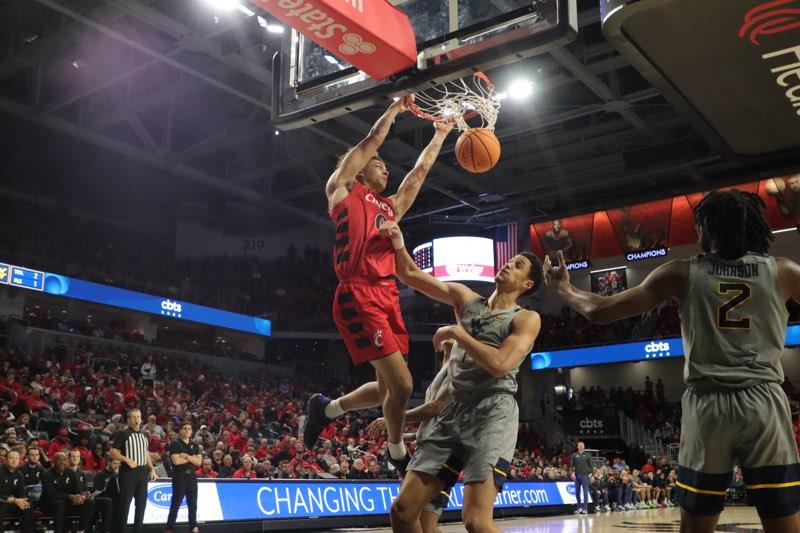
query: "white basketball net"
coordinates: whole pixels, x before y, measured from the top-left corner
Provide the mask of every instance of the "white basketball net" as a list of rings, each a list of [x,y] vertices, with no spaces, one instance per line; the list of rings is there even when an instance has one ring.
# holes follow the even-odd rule
[[[414,101],[409,107],[410,111],[421,118],[433,121],[446,121],[453,120],[460,131],[465,131],[473,127],[481,127],[493,131],[499,113],[500,103],[494,96],[494,87],[490,79],[480,71],[465,79],[459,79],[416,92]],[[480,125],[470,126],[467,121],[479,117],[481,121]]]

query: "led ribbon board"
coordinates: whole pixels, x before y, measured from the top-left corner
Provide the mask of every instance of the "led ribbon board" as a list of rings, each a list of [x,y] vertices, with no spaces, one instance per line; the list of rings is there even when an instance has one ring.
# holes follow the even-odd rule
[[[685,356],[682,337],[671,337],[664,339],[658,339],[618,344],[542,352],[535,352],[531,354],[531,366],[533,370],[540,370],[565,367],[574,367],[613,363],[667,358]],[[786,347],[800,346],[800,323],[787,327]]]
[[[396,481],[346,481],[264,480],[250,481],[200,479],[198,489],[198,522],[271,520],[388,515],[392,501],[398,495],[400,484]],[[576,501],[574,482],[512,482],[505,483],[494,504],[495,509],[506,509],[566,505],[574,505]],[[164,524],[167,519],[172,496],[171,482],[149,482],[144,523],[149,524]],[[457,511],[462,508],[464,487],[459,481],[451,492],[446,511]],[[179,510],[178,523],[187,523],[188,509],[184,500]],[[133,524],[134,508],[130,509],[128,523]],[[342,526],[352,525],[352,517],[343,522]]]
[[[0,263],[0,283],[45,293],[157,315],[266,336],[271,335],[271,321],[266,319],[239,314],[162,297],[118,288],[90,282],[52,273],[38,271],[19,266]]]

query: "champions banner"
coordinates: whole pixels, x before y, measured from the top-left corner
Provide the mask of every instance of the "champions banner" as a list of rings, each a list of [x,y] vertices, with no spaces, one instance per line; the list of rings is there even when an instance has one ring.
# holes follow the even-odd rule
[[[274,480],[198,480],[198,495],[197,518],[199,522],[228,521],[249,521],[283,519],[304,519],[324,517],[345,517],[369,515],[388,515],[392,501],[399,494],[399,481],[358,481]],[[507,482],[495,502],[495,508],[519,508],[541,506],[574,505],[576,501],[573,482]],[[167,521],[172,494],[171,481],[149,482],[145,524],[163,524]],[[458,483],[451,492],[447,511],[458,511],[462,508],[464,489],[463,483]],[[184,500],[178,515],[178,523],[188,523],[188,509]],[[133,524],[135,508],[131,506],[128,523]]]
[[[687,194],[652,202],[532,224],[530,230],[532,251],[540,256],[548,253],[552,258],[559,249],[564,253],[568,269],[573,270],[588,268],[592,260],[623,255],[629,262],[666,256],[671,247],[697,242],[697,236],[695,232],[693,210],[709,191]],[[800,227],[800,173],[721,188],[719,190],[737,189],[757,194],[765,201],[767,219],[773,231],[787,228]]]

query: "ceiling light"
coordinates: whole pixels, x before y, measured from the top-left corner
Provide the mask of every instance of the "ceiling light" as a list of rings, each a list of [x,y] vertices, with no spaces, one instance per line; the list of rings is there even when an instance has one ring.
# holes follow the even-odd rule
[[[255,12],[251,10],[245,6],[240,4],[237,4],[236,9],[248,17],[255,15]]]
[[[518,100],[527,98],[533,93],[533,84],[530,80],[520,79],[521,80],[516,80],[511,83],[508,89],[508,96],[513,99]]]
[[[231,11],[237,8],[238,4],[239,5],[237,0],[205,0],[207,4],[219,11]]]
[[[327,55],[324,55],[325,60],[332,64],[338,64],[338,63],[337,59],[330,55],[326,54]]]
[[[267,31],[274,34],[280,34],[284,33],[284,28],[282,25],[275,23],[271,23],[267,25]]]

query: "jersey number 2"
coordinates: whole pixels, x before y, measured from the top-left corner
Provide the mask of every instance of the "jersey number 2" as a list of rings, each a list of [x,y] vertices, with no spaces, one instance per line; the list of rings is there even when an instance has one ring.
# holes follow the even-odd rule
[[[723,295],[731,293],[735,296],[718,308],[717,317],[717,326],[721,329],[750,329],[750,318],[746,316],[739,318],[733,318],[729,316],[729,313],[748,300],[751,296],[751,288],[748,284],[740,282],[720,282],[718,285],[718,294]]]

